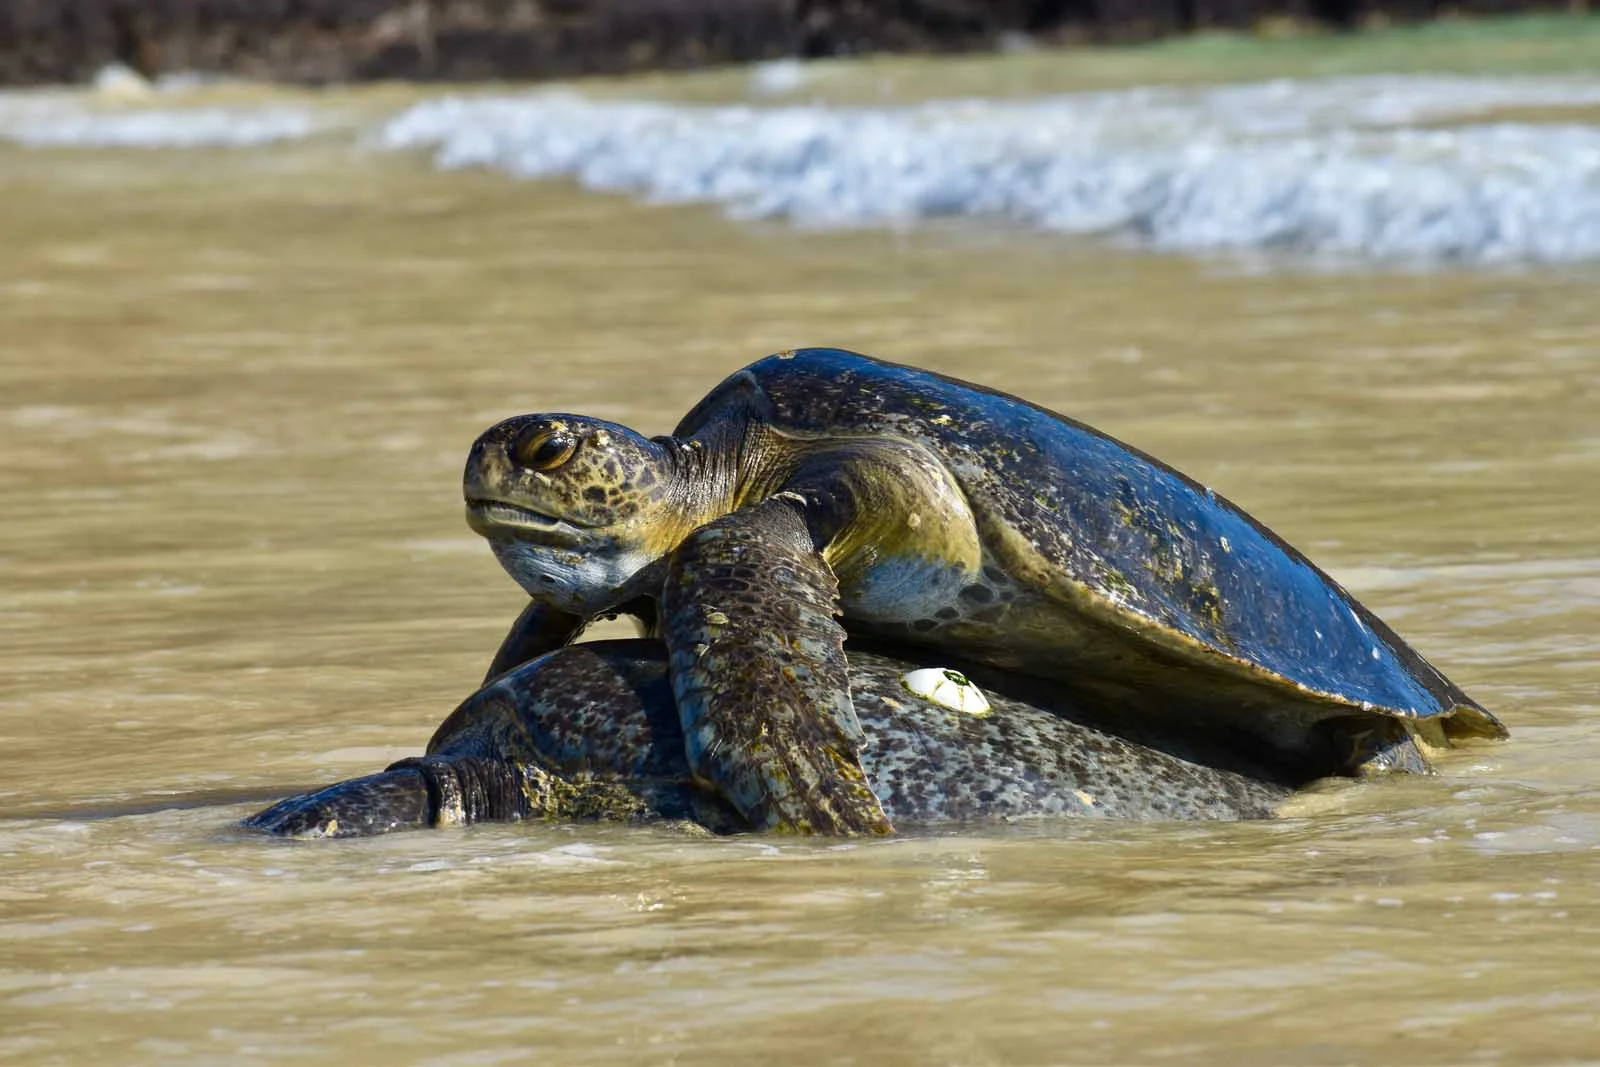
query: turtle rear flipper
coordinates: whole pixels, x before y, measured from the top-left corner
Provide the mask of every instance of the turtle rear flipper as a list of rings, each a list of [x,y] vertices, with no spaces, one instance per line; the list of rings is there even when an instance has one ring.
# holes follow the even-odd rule
[[[860,762],[861,729],[850,698],[843,628],[836,622],[837,580],[814,546],[798,500],[781,495],[728,515],[696,530],[673,552],[662,597],[662,614],[673,689],[683,726],[689,764],[696,777],[717,789],[755,828],[832,835],[893,832]]]
[[[1433,774],[1433,769],[1422,745],[1403,720],[1375,715],[1366,717],[1356,716],[1323,720],[1314,729],[1329,743],[1335,764],[1334,773],[1354,777],[1376,777],[1392,773]],[[1442,733],[1431,731],[1442,740]]]

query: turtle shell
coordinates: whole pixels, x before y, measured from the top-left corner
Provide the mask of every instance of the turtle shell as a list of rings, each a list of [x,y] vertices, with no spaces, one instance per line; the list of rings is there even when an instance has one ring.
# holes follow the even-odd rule
[[[510,670],[469,698],[439,727],[423,757],[399,761],[389,769],[284,800],[243,821],[246,828],[291,837],[350,837],[437,826],[526,819],[631,821],[688,820],[718,832],[747,832],[752,828],[729,803],[693,781],[668,673],[667,652],[657,641],[631,640],[584,643],[560,649]],[[1198,737],[1167,733],[1145,736],[1115,733],[1055,694],[1003,673],[982,678],[990,706],[981,714],[917,695],[905,679],[919,664],[853,651],[849,665],[863,732],[862,757],[874,790],[898,827],[1047,816],[1125,819],[1266,819],[1301,780],[1279,768],[1239,763]]]
[[[1021,663],[1004,656],[1007,615],[994,610],[995,645],[987,653],[972,629],[886,635],[935,645],[964,642],[963,653],[1126,695],[1143,692],[1166,706],[1301,723],[1351,715],[1438,721],[1447,736],[1504,737],[1503,726],[1309,560],[1236,505],[1156,459],[1075,420],[1001,392],[922,370],[833,349],[805,349],[765,358],[724,381],[683,419],[675,435],[691,436],[717,420],[745,417],[800,438],[886,436],[918,442],[941,459],[969,500],[983,540],[985,574],[1052,603],[1053,622],[1022,635]],[[845,626],[856,633],[846,605]]]

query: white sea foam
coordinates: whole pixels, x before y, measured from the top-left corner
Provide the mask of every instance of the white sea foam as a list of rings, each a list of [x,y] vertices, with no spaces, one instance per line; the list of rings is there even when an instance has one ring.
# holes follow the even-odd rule
[[[750,94],[757,97],[786,95],[797,91],[804,87],[809,77],[808,66],[795,58],[759,62],[750,68],[748,86]]]
[[[69,90],[31,90],[0,92],[0,141],[34,147],[176,149],[252,147],[305,138],[320,129],[319,117],[309,109],[275,105],[212,107],[177,107],[160,99],[182,93],[163,84],[153,85],[120,68],[107,68],[97,80],[95,91]]]
[[[1425,126],[1505,108],[1600,104],[1600,80],[1379,77],[1267,83],[1196,90],[1160,88],[1068,95],[1032,101],[952,101],[898,108],[695,106],[597,101],[558,91],[489,99],[440,99],[415,106],[383,127],[379,143],[394,149],[430,148],[442,168],[487,167],[524,179],[570,177],[593,189],[630,193],[656,202],[721,202],[732,215],[825,227],[905,226],[930,218],[972,216],[1073,234],[1101,234],[1166,251],[1275,251],[1356,260],[1489,263],[1568,262],[1600,258],[1600,126],[1503,122]]]
[[[32,147],[175,149],[251,147],[304,138],[316,131],[316,122],[310,114],[291,108],[263,107],[253,108],[155,109],[95,112],[62,109],[53,113],[36,110],[29,115],[9,116],[0,110],[0,139]]]
[[[664,202],[712,202],[739,218],[784,220],[807,227],[901,227],[936,218],[974,218],[1185,252],[1285,253],[1313,260],[1486,264],[1558,263],[1600,260],[1600,125],[1480,120],[1501,108],[1600,105],[1600,78],[1373,77],[1263,83],[1203,89],[1151,88],[1016,101],[961,100],[895,108],[808,106],[696,106],[591,100],[566,91],[495,98],[444,98],[416,105],[380,127],[376,141],[391,149],[430,149],[440,167],[487,167],[521,178],[573,178],[588,187]],[[0,141],[43,147],[187,149],[270,145],[352,125],[314,106],[173,107],[174,88],[158,83],[148,93],[0,92]],[[801,65],[758,67],[751,92],[804,90]]]

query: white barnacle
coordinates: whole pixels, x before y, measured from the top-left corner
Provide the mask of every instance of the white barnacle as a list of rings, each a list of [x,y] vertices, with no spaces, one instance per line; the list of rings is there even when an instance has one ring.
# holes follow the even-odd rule
[[[923,668],[906,673],[901,679],[902,686],[910,692],[940,706],[974,716],[984,716],[990,712],[990,705],[981,690],[960,672],[944,668]]]

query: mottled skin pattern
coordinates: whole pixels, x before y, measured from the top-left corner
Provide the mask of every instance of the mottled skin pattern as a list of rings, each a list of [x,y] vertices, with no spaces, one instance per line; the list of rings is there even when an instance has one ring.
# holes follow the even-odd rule
[[[852,636],[925,648],[1055,680],[1087,701],[1149,719],[1184,719],[1256,736],[1314,774],[1428,769],[1412,735],[1441,746],[1461,737],[1504,737],[1504,727],[1295,550],[1227,501],[1158,462],[1077,422],[999,392],[847,352],[814,349],[771,356],[728,378],[688,414],[671,437],[647,440],[625,428],[571,415],[526,416],[495,426],[476,443],[465,474],[470,519],[537,605],[508,638],[497,665],[549,648],[593,617],[660,597],[667,562],[704,525],[721,519],[766,533],[760,504],[781,493],[798,502],[815,549],[813,564],[835,578],[844,625]],[[695,678],[679,670],[707,633],[665,626],[678,695],[723,687],[726,700],[683,704],[697,731],[735,733],[749,716],[771,725],[752,674]],[[773,798],[792,792],[781,782],[807,754],[787,726],[761,750],[725,745],[695,764],[703,778],[727,790],[752,773],[768,781]],[[784,820],[766,801],[737,790],[746,817]],[[824,752],[811,759],[818,780],[838,761]],[[773,582],[759,594],[774,606],[788,594]],[[717,591],[707,587],[703,608],[720,611]]]
[[[422,758],[402,761],[388,770],[284,801],[244,821],[247,828],[284,836],[351,837],[405,829],[520,820],[681,821],[719,833],[759,830],[720,795],[697,784],[690,769],[663,646],[657,641],[592,642],[561,649],[503,675],[462,704],[438,729]],[[983,678],[992,711],[982,718],[942,707],[904,690],[899,679],[915,664],[867,652],[851,652],[849,662],[860,729],[857,745],[866,780],[888,818],[900,829],[1048,816],[1130,819],[1245,819],[1269,817],[1294,783],[1288,772],[1213,765],[1226,758],[1200,739],[1160,733],[1135,741],[1094,725],[1081,710],[1042,689],[1001,690],[1018,681],[1013,675]]]
[[[664,629],[680,638],[672,645],[671,668],[689,765],[699,779],[716,782],[723,795],[759,828],[823,834],[890,833],[892,828],[869,785],[858,755],[862,732],[852,707],[849,673],[844,654],[845,631],[834,619],[837,589],[832,573],[818,563],[800,500],[779,495],[697,529],[671,557],[661,601]]]

